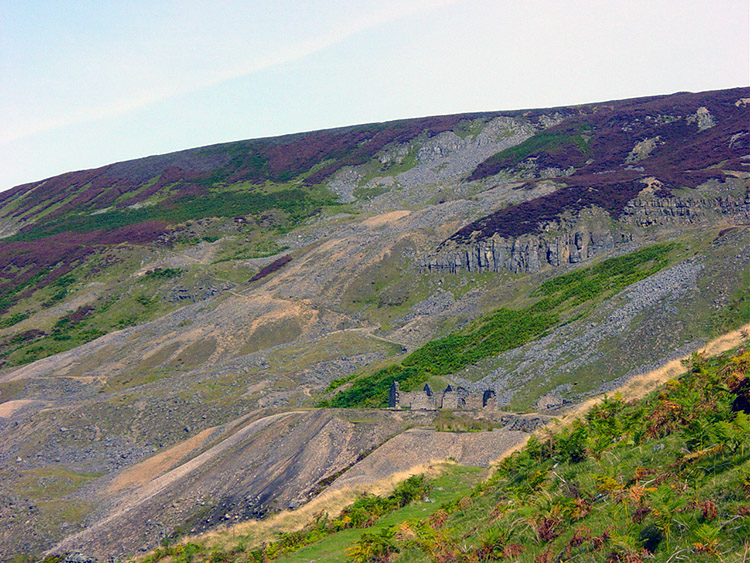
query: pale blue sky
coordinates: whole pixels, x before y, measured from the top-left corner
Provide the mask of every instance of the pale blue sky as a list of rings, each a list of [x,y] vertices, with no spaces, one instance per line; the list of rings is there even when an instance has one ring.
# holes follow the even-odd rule
[[[555,106],[655,94],[745,86],[750,83],[750,9],[747,0],[625,0],[509,1],[499,0],[255,1],[213,0],[86,1],[0,0],[0,190],[61,173],[127,159],[214,143],[360,123],[448,113]]]

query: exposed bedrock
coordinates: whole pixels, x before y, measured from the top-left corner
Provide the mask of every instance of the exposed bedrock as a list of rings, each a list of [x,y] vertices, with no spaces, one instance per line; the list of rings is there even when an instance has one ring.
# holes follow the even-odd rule
[[[516,273],[531,273],[550,266],[555,267],[583,262],[598,255],[612,250],[619,245],[631,242],[641,234],[643,229],[653,227],[669,228],[723,222],[734,224],[750,222],[750,196],[741,197],[726,196],[695,199],[675,197],[663,198],[636,198],[627,204],[618,220],[613,220],[604,211],[594,208],[582,210],[575,218],[562,218],[557,222],[544,225],[537,232],[514,236],[503,236],[497,233],[490,237],[477,239],[467,244],[449,239],[419,265],[424,269],[433,272],[455,272],[463,270],[474,272],[507,270]]]
[[[702,198],[683,198],[679,197],[659,198],[637,198],[628,203],[621,214],[620,221],[634,226],[645,227],[656,225],[671,225],[682,226],[725,218],[731,222],[741,223],[750,220],[750,193],[743,197],[731,196],[721,196]]]
[[[623,242],[629,240],[629,233],[616,234],[606,231],[596,232],[583,230],[563,234],[555,237],[548,237],[544,235],[526,235],[505,238],[497,235],[468,245],[448,243],[423,266],[430,271],[456,272],[462,270],[467,270],[472,272],[509,270],[515,273],[526,272],[535,272],[549,265],[557,267],[563,264],[582,262],[598,254],[613,249],[616,243],[615,235]]]

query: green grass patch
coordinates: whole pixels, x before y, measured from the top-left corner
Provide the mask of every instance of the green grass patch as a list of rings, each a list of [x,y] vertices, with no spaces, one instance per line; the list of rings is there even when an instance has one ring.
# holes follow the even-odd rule
[[[12,400],[18,396],[25,387],[25,382],[22,380],[12,380],[10,381],[0,382],[0,403]]]
[[[266,561],[278,559],[284,555],[297,551],[305,546],[319,541],[342,530],[368,528],[389,514],[427,496],[432,488],[432,483],[421,474],[409,478],[399,484],[390,495],[383,497],[370,494],[364,495],[343,510],[338,516],[330,518],[325,512],[301,531],[281,533],[279,539],[268,544],[251,549],[246,549],[242,538],[238,538],[238,545],[228,550],[217,548],[210,550],[199,544],[185,544],[173,547],[167,545],[144,559],[144,563],[155,563],[166,559],[173,562],[191,560],[194,555],[212,555],[211,560],[233,561],[232,557],[244,552],[250,556],[250,561]],[[181,558],[186,545],[192,545],[190,559]],[[218,552],[222,552],[220,560]]]
[[[163,280],[178,277],[182,275],[183,271],[181,268],[156,268],[156,269],[148,271],[144,274],[144,279],[149,280]]]
[[[405,257],[415,248],[412,241],[405,239],[395,244],[380,261],[362,268],[356,276],[348,285],[342,297],[342,303],[348,310],[362,314],[367,320],[387,331],[395,320],[409,313],[412,306],[429,296],[434,289],[429,278],[409,268],[409,259]]]
[[[379,353],[390,357],[400,352],[400,346],[358,332],[350,331],[332,334],[320,339],[289,345],[269,352],[266,360],[269,366],[281,373],[300,370],[322,362],[326,362],[342,358],[348,358],[367,353]],[[343,381],[335,385],[341,385]]]
[[[56,498],[71,494],[90,481],[104,474],[101,473],[78,473],[71,471],[64,467],[58,466],[25,470],[19,471],[20,479],[14,486],[16,492],[35,499]]]
[[[16,313],[9,316],[1,320],[0,321],[0,328],[8,328],[17,324],[28,318],[31,315],[27,312],[22,313]]]
[[[728,305],[716,313],[716,317],[712,327],[712,335],[718,335],[729,331],[744,325],[750,322],[750,271],[746,270],[741,276],[739,283],[730,296]]]
[[[413,168],[418,164],[417,157],[417,147],[413,145],[403,157],[399,158],[393,158],[384,164],[377,160],[373,160],[365,167],[363,176],[354,192],[354,196],[358,199],[371,199],[389,191],[391,188],[383,186],[377,186],[369,188],[364,187],[374,179],[379,177],[394,176],[407,171]]]
[[[352,561],[347,550],[364,536],[379,535],[386,531],[391,531],[403,523],[418,518],[429,518],[449,503],[454,502],[470,492],[472,488],[480,479],[485,470],[482,468],[447,465],[443,474],[433,480],[428,502],[414,502],[382,518],[364,530],[355,529],[339,532],[321,541],[303,548],[298,551],[278,559],[281,563],[305,563],[313,560],[334,563],[342,563]]]
[[[48,328],[41,330],[37,329],[11,335],[0,342],[0,358],[9,366],[24,365],[55,354],[66,351],[96,339],[114,330],[126,328],[151,319],[177,306],[160,298],[157,292],[159,287],[172,276],[169,272],[165,278],[157,272],[156,276],[145,275],[134,281],[129,279],[114,286],[108,294],[59,318]],[[70,284],[61,288],[51,287],[48,291],[69,293]]]
[[[668,254],[673,248],[672,243],[648,247],[630,254],[605,260],[595,265],[555,277],[543,283],[530,297],[537,300],[532,304],[518,309],[501,308],[480,317],[465,327],[446,336],[428,343],[410,354],[400,364],[387,367],[374,373],[354,379],[349,388],[317,404],[322,407],[386,407],[389,387],[396,380],[403,390],[411,390],[426,382],[431,376],[444,376],[456,373],[482,360],[512,349],[538,338],[560,323],[564,312],[615,293],[635,282],[654,274],[669,263]]]
[[[204,561],[223,561],[229,563],[244,561],[274,561],[293,562],[324,561],[332,563],[350,561],[345,548],[365,537],[382,534],[391,535],[391,531],[400,524],[411,519],[428,517],[439,511],[444,506],[467,494],[480,479],[485,470],[480,468],[445,465],[443,473],[431,481],[420,475],[412,477],[400,483],[391,494],[384,497],[367,494],[348,506],[335,518],[323,512],[300,531],[280,533],[275,541],[259,546],[252,536],[234,535],[225,541],[207,544],[199,540],[173,545],[167,540],[161,548],[142,559],[142,563]]]
[[[453,132],[462,139],[464,139],[470,136],[474,139],[483,130],[486,125],[485,119],[476,119],[474,120],[462,120],[453,130]]]
[[[623,256],[608,259],[593,266],[558,276],[541,284],[538,290],[532,293],[533,297],[544,297],[534,306],[538,309],[547,310],[569,300],[572,307],[596,298],[606,292],[615,293],[629,285],[656,273],[667,265],[669,261],[667,254],[674,248],[675,244],[657,244]]]
[[[438,413],[434,420],[433,424],[436,430],[446,432],[476,432],[489,431],[502,426],[500,422],[490,420],[478,419],[473,417],[455,413],[448,409],[441,409]]]
[[[148,221],[160,220],[170,223],[178,223],[206,217],[227,217],[253,215],[259,215],[270,210],[279,210],[285,214],[273,227],[282,230],[288,230],[313,214],[323,205],[335,205],[335,199],[330,195],[317,193],[299,188],[287,188],[267,193],[259,190],[238,192],[225,191],[173,201],[167,200],[155,204],[137,209],[113,210],[95,214],[68,215],[53,220],[43,221],[27,232],[17,234],[7,240],[29,241],[65,232],[89,232],[97,230],[109,231],[122,227]]]
[[[542,152],[554,152],[563,150],[570,147],[574,147],[584,155],[589,151],[588,142],[585,135],[588,130],[585,126],[579,126],[579,132],[573,133],[568,132],[562,133],[543,131],[514,146],[507,148],[484,161],[488,164],[501,164],[505,166],[514,166],[530,156]]]
[[[15,284],[0,294],[0,310],[4,311],[16,304],[19,294],[20,294],[29,288],[33,287],[50,273],[50,268],[39,272],[25,281]]]
[[[222,262],[244,260],[274,256],[290,248],[285,245],[279,245],[272,242],[266,244],[256,245],[251,245],[250,247],[235,249],[229,254],[216,259],[213,263],[217,264]]]
[[[271,348],[283,344],[291,343],[303,334],[303,327],[301,319],[294,317],[285,317],[276,320],[272,320],[256,327],[252,333],[248,333],[247,338],[242,346],[238,348],[237,354],[240,355],[250,354],[267,348]]]

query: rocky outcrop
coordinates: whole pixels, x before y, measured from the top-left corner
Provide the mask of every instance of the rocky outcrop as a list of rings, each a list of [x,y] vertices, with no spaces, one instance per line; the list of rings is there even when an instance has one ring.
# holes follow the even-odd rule
[[[581,229],[562,233],[556,236],[528,234],[517,237],[506,237],[496,236],[466,245],[449,242],[437,253],[426,260],[422,265],[425,270],[436,272],[455,272],[466,269],[471,272],[508,270],[515,273],[531,273],[548,266],[558,267],[562,265],[582,262],[602,253],[612,250],[616,244],[631,241],[630,233],[615,233],[604,230],[597,231]]]
[[[232,289],[232,284],[222,280],[216,280],[205,277],[188,286],[178,286],[174,288],[165,295],[165,300],[171,303],[191,302],[194,303],[207,300],[221,293]]]
[[[604,211],[593,208],[584,210],[575,217],[566,217],[542,226],[535,232],[513,237],[496,234],[486,238],[477,237],[467,243],[448,239],[439,248],[420,263],[421,269],[432,272],[455,272],[510,271],[516,273],[532,273],[547,267],[555,267],[583,262],[598,255],[612,251],[619,245],[631,242],[647,228],[658,227],[669,229],[721,221],[737,224],[750,222],[750,193],[743,196],[727,195],[695,198],[677,197],[655,197],[649,193],[632,200],[626,205],[617,221],[613,221]]]
[[[502,420],[503,426],[503,430],[508,431],[518,431],[526,433],[531,433],[550,422],[551,421],[551,417],[533,414],[526,415],[510,415],[504,416]]]
[[[631,201],[623,210],[620,220],[625,223],[638,227],[663,226],[683,226],[705,222],[712,219],[725,218],[729,221],[743,223],[750,220],[750,193],[743,197],[723,196],[700,198],[669,197],[665,198],[637,198]]]

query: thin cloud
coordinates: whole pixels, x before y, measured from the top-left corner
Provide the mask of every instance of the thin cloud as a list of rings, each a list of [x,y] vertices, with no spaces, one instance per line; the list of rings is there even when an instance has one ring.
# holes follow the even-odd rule
[[[379,7],[364,14],[359,14],[347,20],[332,31],[297,42],[273,52],[256,57],[249,61],[196,76],[189,73],[180,80],[158,87],[149,86],[148,90],[137,92],[128,92],[126,96],[99,104],[76,109],[58,117],[43,117],[24,121],[0,133],[0,144],[6,144],[46,132],[82,123],[115,117],[173,97],[184,95],[231,80],[303,59],[373,28],[445,5],[454,3],[458,0],[418,0]]]

